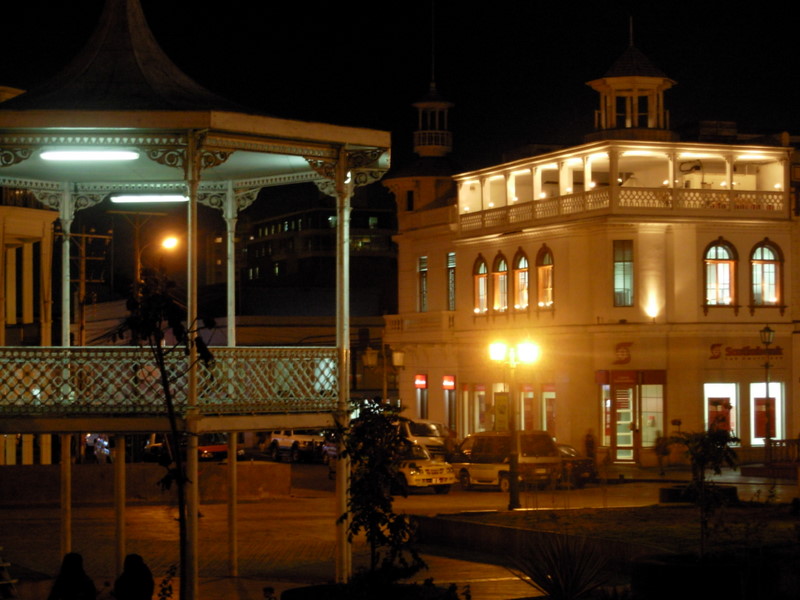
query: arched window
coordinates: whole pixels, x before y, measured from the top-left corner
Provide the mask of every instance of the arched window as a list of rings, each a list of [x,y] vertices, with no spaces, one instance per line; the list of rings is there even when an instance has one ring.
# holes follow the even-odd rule
[[[524,310],[528,308],[529,300],[529,285],[528,262],[526,255],[521,251],[514,257],[513,270],[514,309],[519,310]]]
[[[705,278],[705,304],[711,306],[736,306],[736,283],[735,278],[737,258],[736,252],[733,246],[721,238],[707,248],[704,256]]]
[[[753,306],[778,306],[782,304],[782,253],[777,246],[765,238],[763,242],[756,245],[751,255],[751,290]]]
[[[554,271],[553,273],[554,262],[552,253],[546,245],[543,245],[538,254],[536,259],[537,277],[537,304],[540,309],[552,309],[554,301]]]
[[[473,269],[474,283],[474,313],[479,314],[483,314],[487,312],[488,308],[488,269],[485,260],[480,256],[476,261]]]
[[[503,255],[498,255],[495,260],[492,273],[493,295],[493,301],[492,306],[494,311],[503,312],[508,309],[508,268],[506,260]]]

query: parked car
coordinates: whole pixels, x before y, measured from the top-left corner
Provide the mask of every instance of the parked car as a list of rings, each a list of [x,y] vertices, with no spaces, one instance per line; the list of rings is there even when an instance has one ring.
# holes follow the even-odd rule
[[[400,417],[398,423],[402,437],[414,444],[422,445],[426,447],[432,459],[445,461],[455,445],[447,427],[440,423],[423,419],[412,419]]]
[[[198,436],[198,459],[202,461],[222,461],[228,458],[228,433],[214,432],[212,433],[203,433]],[[142,458],[144,462],[161,462],[167,458],[168,447],[164,434],[152,434],[145,446]],[[244,456],[243,444],[237,444],[237,460],[241,460]],[[181,455],[185,458],[185,439],[181,446]]]
[[[324,439],[321,449],[322,463],[328,465],[338,457],[338,434],[334,431],[328,431],[323,433]]]
[[[405,443],[403,454],[399,467],[398,479],[394,491],[404,494],[417,490],[432,488],[436,494],[448,494],[452,485],[458,481],[453,466],[442,460],[432,458],[427,448],[421,444]],[[329,460],[329,478],[334,479],[336,471],[336,460]]]
[[[322,450],[325,439],[322,429],[279,429],[271,432],[265,443],[265,453],[274,460],[281,461],[285,455],[289,458],[290,462],[297,462],[302,460],[313,461],[322,460]]]
[[[596,481],[597,477],[597,469],[593,459],[582,455],[571,445],[558,443],[557,447],[561,457],[562,464],[561,481],[575,487],[582,487],[588,482]]]
[[[453,465],[463,489],[469,489],[480,486],[493,486],[506,493],[510,486],[510,478],[509,467],[512,437],[510,432],[480,432],[467,436],[459,447]],[[552,437],[545,431],[522,431],[520,437],[519,474],[520,482],[526,485],[544,485],[557,482],[561,474],[562,462],[558,449]]]

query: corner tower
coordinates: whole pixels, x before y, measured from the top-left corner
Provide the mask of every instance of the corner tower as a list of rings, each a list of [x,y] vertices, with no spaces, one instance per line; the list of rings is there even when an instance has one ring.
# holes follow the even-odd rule
[[[648,58],[631,43],[624,53],[620,56],[603,77],[586,83],[600,94],[600,107],[595,113],[595,131],[585,137],[587,142],[605,139],[625,139],[667,141],[678,141],[678,135],[669,130],[669,114],[665,107],[664,92],[677,83],[670,79],[650,62]]]
[[[452,133],[449,129],[448,120],[448,113],[453,104],[442,98],[437,90],[435,82],[431,82],[427,96],[412,105],[418,109],[418,122],[417,129],[414,134],[414,152],[421,157],[444,157],[452,151]]]

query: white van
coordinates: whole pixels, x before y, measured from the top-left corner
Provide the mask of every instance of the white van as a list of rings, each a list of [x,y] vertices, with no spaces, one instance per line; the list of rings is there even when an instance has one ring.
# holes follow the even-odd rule
[[[401,431],[401,436],[413,443],[425,447],[432,460],[445,461],[448,453],[451,449],[449,445],[451,441],[450,433],[447,427],[440,423],[423,419],[411,419],[400,416],[399,423]]]

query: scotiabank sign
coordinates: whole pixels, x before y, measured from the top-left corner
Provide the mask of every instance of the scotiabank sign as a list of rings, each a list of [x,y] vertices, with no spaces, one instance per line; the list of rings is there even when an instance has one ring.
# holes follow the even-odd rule
[[[768,349],[762,346],[744,346],[740,347],[726,346],[720,343],[710,344],[709,352],[710,350],[709,360],[716,360],[724,359],[733,360],[744,360],[763,359],[766,357],[784,357],[783,347],[779,346],[772,347]]]

